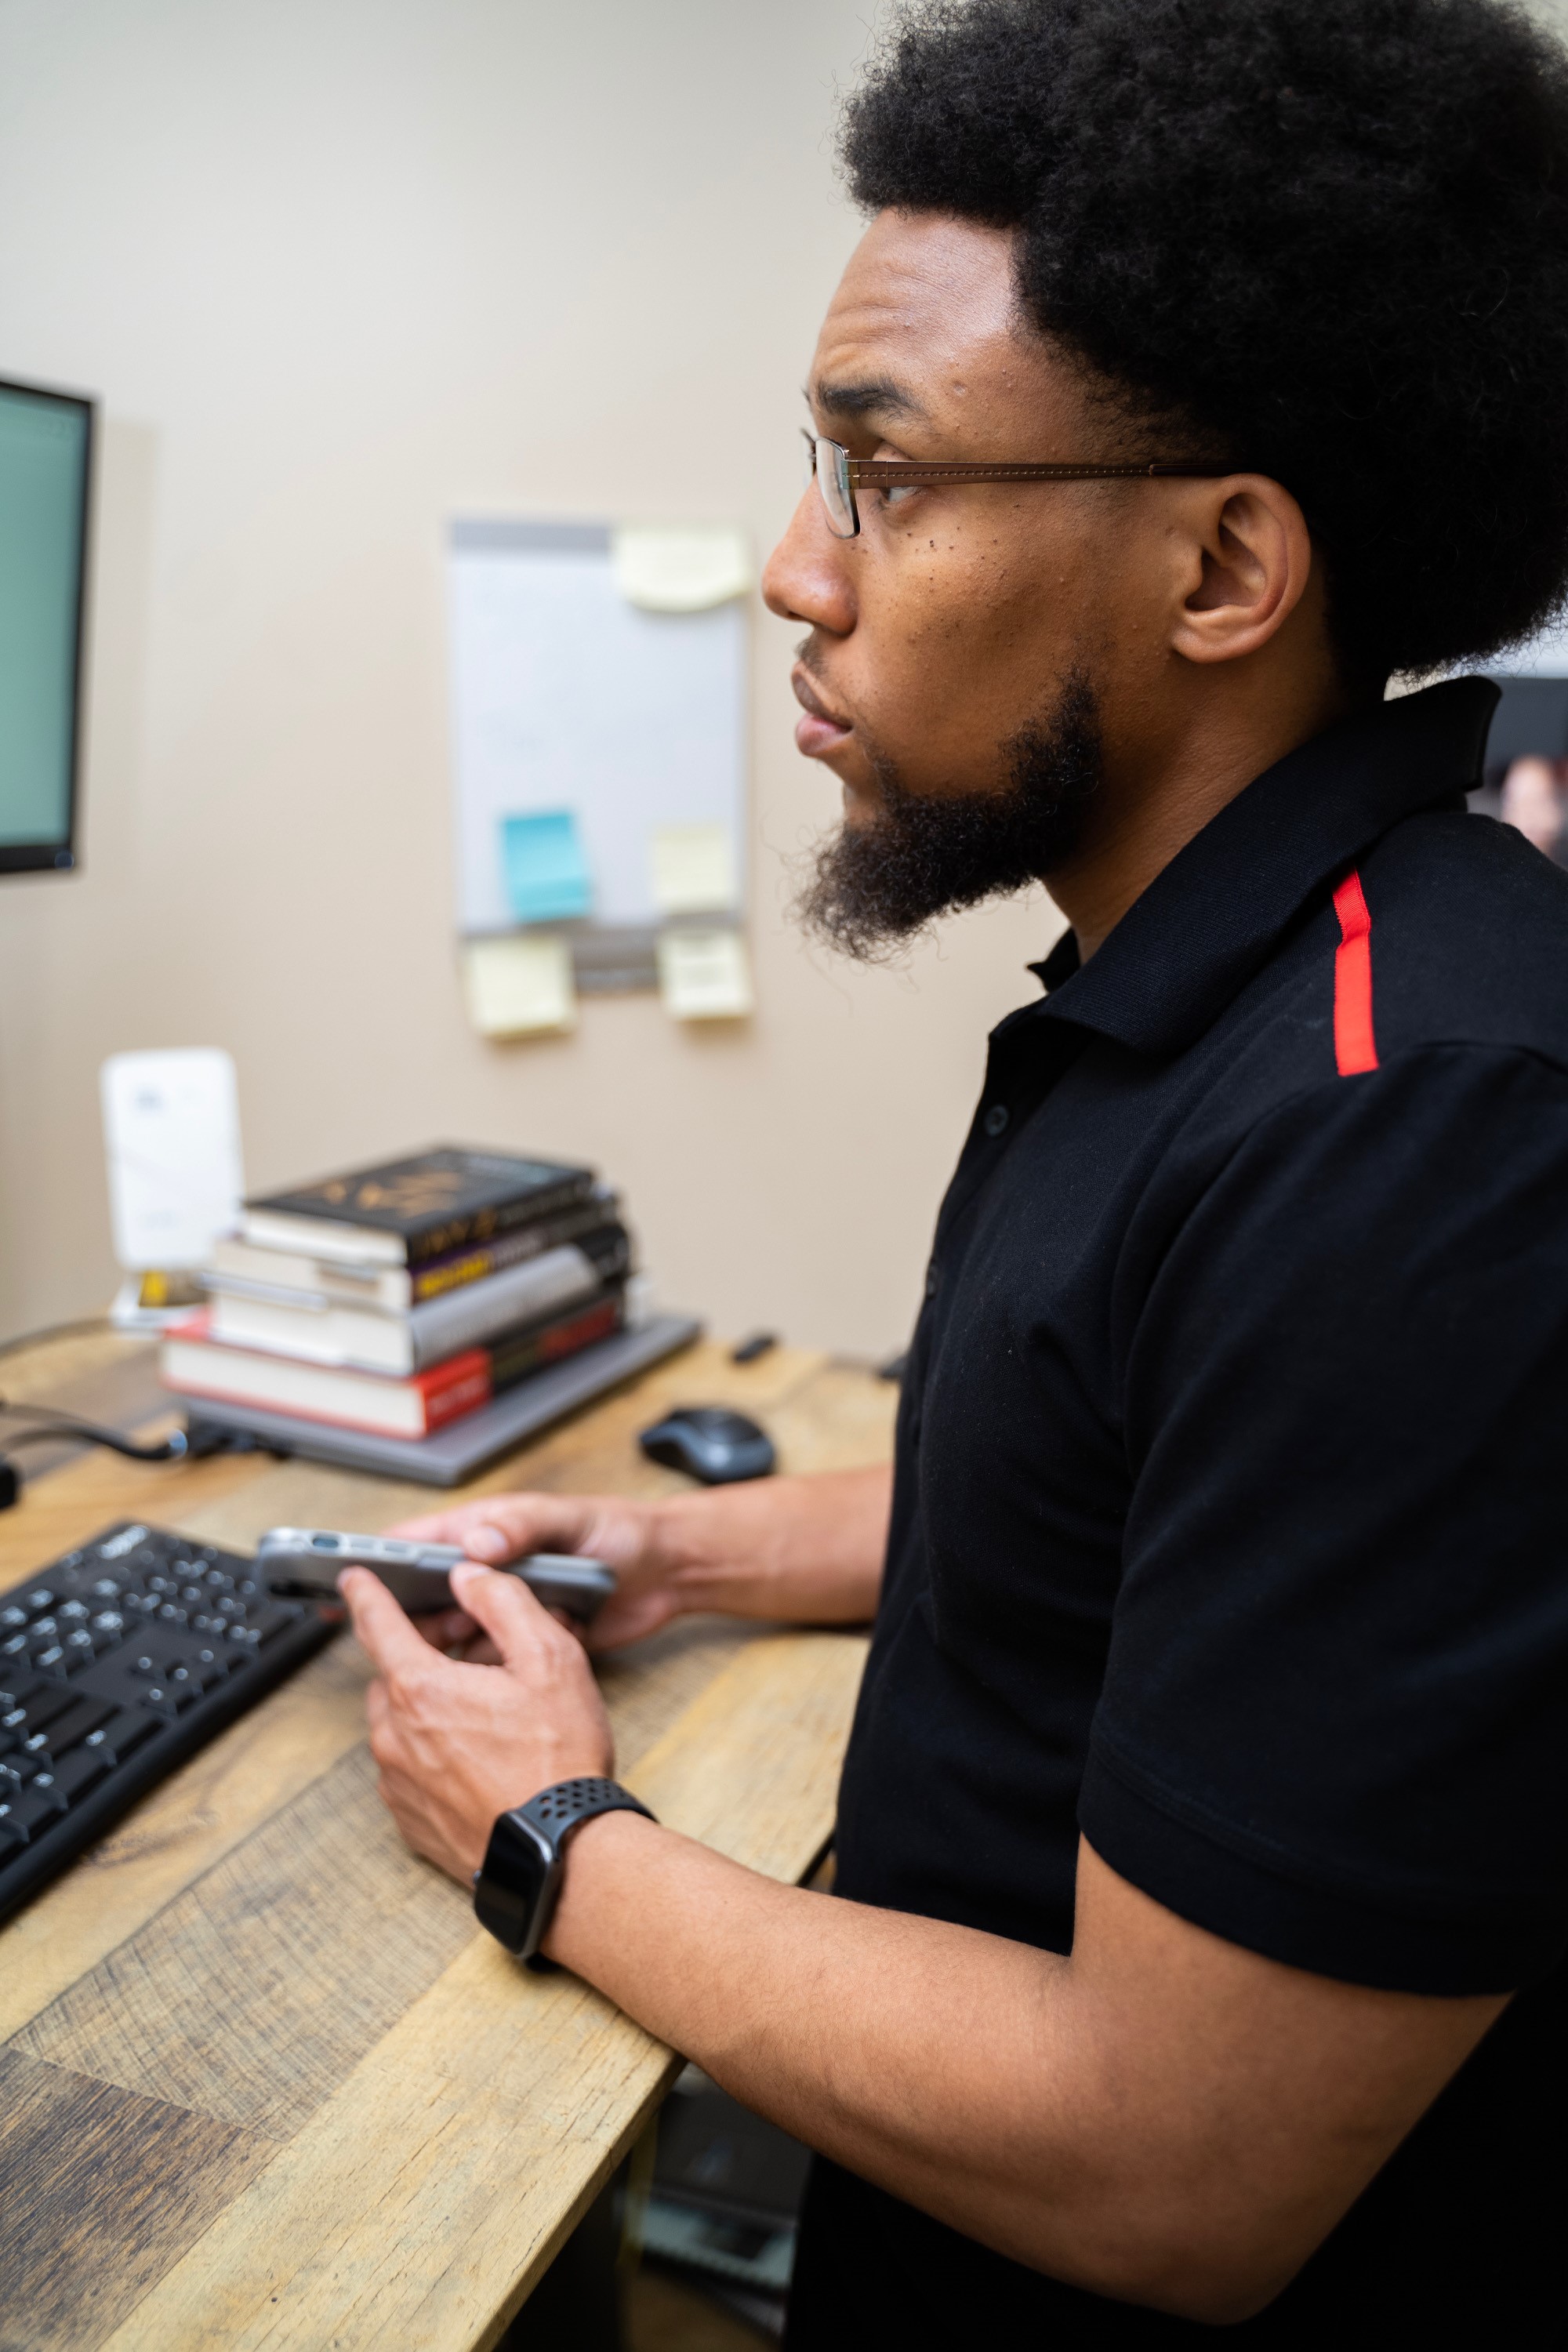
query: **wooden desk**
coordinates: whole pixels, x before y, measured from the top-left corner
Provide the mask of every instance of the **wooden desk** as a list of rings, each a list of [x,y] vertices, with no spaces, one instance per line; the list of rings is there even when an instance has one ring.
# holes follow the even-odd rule
[[[0,1936],[0,2352],[183,2352],[195,2347],[441,2352],[492,2345],[662,2095],[681,2062],[577,1980],[525,1973],[476,1927],[466,1894],[403,1850],[379,1801],[362,1728],[365,1661],[344,1637],[195,1759]],[[664,1821],[784,1881],[805,1875],[830,1833],[837,1774],[865,1649],[856,1636],[745,1631],[712,1619],[684,1621],[602,1670],[624,1777]],[[678,1358],[473,1484],[470,1493],[517,1486],[656,1494],[684,1483],[640,1460],[635,1429],[679,1401],[732,1402],[766,1417],[786,1470],[847,1466],[887,1458],[895,1391],[864,1373],[782,1348],[744,1369],[709,1346]],[[91,1454],[52,1472],[0,1519],[0,1580],[8,1584],[119,1516],[142,1517],[201,1539],[247,1547],[271,1523],[379,1528],[432,1502],[428,1491],[253,1455],[153,1470]],[[43,1359],[5,1362],[7,1393],[48,1393]],[[71,1373],[101,1371],[117,1343],[76,1349]]]

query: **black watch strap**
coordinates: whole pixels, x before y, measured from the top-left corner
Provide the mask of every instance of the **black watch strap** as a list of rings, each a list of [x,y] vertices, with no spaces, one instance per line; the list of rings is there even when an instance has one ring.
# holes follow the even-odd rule
[[[574,1832],[585,1821],[603,1813],[625,1809],[655,1820],[649,1810],[616,1781],[602,1777],[585,1777],[553,1784],[496,1820],[482,1869],[474,1874],[475,1908],[481,1924],[532,1969],[543,1971],[554,1967],[537,1951],[554,1909],[563,1874],[564,1847]]]
[[[583,1821],[607,1811],[628,1809],[653,1820],[648,1809],[616,1780],[601,1777],[587,1777],[553,1784],[515,1809],[544,1833],[558,1851],[568,1836]]]

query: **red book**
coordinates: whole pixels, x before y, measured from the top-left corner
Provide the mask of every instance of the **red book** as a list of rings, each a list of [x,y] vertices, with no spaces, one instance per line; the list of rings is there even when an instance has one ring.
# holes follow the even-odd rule
[[[619,1289],[543,1321],[536,1321],[407,1378],[331,1367],[215,1340],[205,1309],[167,1331],[160,1364],[163,1384],[183,1395],[242,1403],[315,1421],[403,1437],[424,1437],[489,1402],[492,1396],[546,1363],[559,1360],[616,1331],[623,1318],[623,1302]]]

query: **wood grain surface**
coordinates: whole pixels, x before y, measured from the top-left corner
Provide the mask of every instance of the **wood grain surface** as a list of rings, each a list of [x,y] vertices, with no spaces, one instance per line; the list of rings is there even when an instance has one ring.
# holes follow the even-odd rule
[[[679,2062],[574,1979],[533,1977],[477,1930],[464,1893],[403,1850],[377,1798],[362,1728],[365,1662],[344,1638],[183,1768],[0,1936],[0,2352],[184,2352],[190,2347],[458,2348],[492,2344],[661,2096]],[[622,1775],[670,1824],[784,1880],[805,1875],[830,1833],[839,1763],[865,1651],[858,1637],[763,1631],[693,1618],[602,1665]],[[709,1346],[669,1362],[474,1483],[467,1494],[521,1486],[657,1494],[685,1483],[636,1453],[635,1431],[676,1402],[733,1402],[766,1421],[786,1469],[829,1468],[887,1458],[896,1391],[861,1371],[784,1348],[742,1369]],[[10,1582],[117,1517],[139,1516],[201,1539],[246,1546],[278,1522],[377,1528],[432,1506],[429,1491],[253,1455],[162,1472],[89,1455],[38,1481],[0,1522],[0,1577]],[[91,1349],[72,1343],[72,1381],[93,1377]]]

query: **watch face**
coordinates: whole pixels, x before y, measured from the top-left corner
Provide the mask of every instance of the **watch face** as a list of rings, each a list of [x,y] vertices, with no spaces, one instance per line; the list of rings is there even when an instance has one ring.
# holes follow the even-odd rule
[[[476,1889],[475,1910],[481,1924],[513,1953],[523,1953],[551,1873],[552,1857],[530,1827],[510,1812],[497,1820]]]

